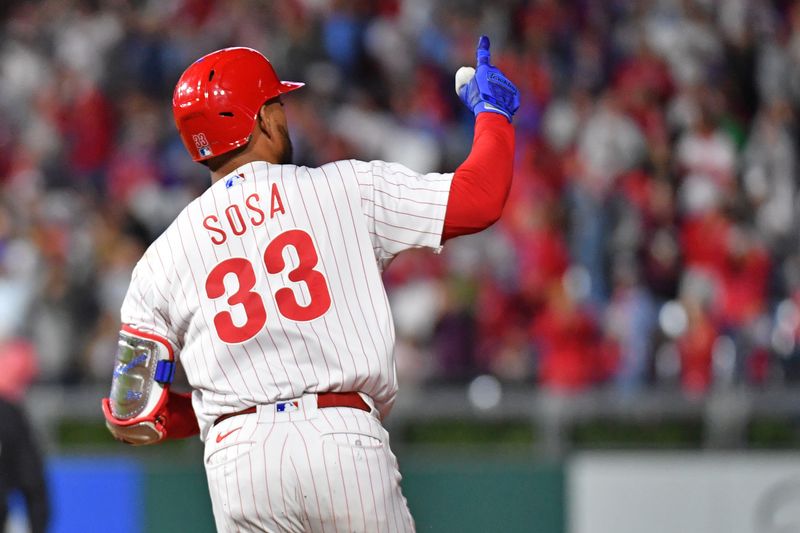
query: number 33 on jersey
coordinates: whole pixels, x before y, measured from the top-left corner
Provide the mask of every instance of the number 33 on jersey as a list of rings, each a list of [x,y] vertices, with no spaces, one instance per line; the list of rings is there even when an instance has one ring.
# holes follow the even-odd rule
[[[324,275],[314,268],[318,265],[318,256],[311,238],[307,232],[299,229],[291,229],[280,234],[268,243],[263,256],[263,265],[269,275],[280,275],[286,268],[283,252],[290,246],[297,255],[299,264],[288,273],[288,279],[295,283],[304,283],[310,296],[308,305],[300,305],[292,288],[283,287],[275,291],[274,296],[279,312],[286,318],[297,321],[308,321],[320,317],[329,309],[331,302],[330,292]],[[226,297],[229,306],[242,305],[246,318],[244,324],[236,325],[231,311],[220,311],[213,320],[219,339],[230,344],[242,343],[254,337],[264,326],[268,318],[261,294],[252,291],[256,283],[256,273],[251,260],[241,257],[231,257],[217,264],[210,272],[205,283],[206,295],[212,299]],[[235,276],[238,287],[231,295],[226,292],[224,282],[229,273]]]
[[[330,308],[331,300],[330,291],[323,274],[317,269],[319,259],[314,243],[309,233],[301,229],[289,229],[279,234],[267,244],[262,256],[263,267],[256,265],[247,257],[231,257],[223,260],[211,269],[205,281],[206,296],[211,299],[225,298],[231,309],[218,312],[212,319],[218,338],[227,344],[238,344],[253,338],[265,325],[268,318],[262,295],[254,290],[257,278],[262,272],[278,278],[279,289],[269,296],[274,298],[279,312],[283,317],[297,321],[309,321],[320,317]],[[270,191],[269,216],[260,205],[261,197],[256,191],[245,198],[246,217],[238,204],[234,203],[225,208],[223,220],[227,223],[227,232],[217,215],[209,214],[203,221],[203,227],[209,231],[211,242],[215,245],[222,245],[228,240],[228,231],[238,238],[244,235],[250,227],[255,228],[263,225],[268,218],[286,214],[278,187],[274,182]],[[283,253],[290,253],[290,248],[298,260],[296,266],[287,271],[289,284],[305,284],[295,289],[308,295],[306,304],[299,303],[295,290],[286,286],[280,276],[288,267]],[[239,322],[233,316],[238,305],[244,316]],[[225,282],[232,277],[234,289],[226,290]]]

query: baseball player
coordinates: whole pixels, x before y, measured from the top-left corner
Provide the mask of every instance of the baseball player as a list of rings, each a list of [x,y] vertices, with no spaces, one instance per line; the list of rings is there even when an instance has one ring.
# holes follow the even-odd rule
[[[304,84],[279,80],[266,57],[249,48],[229,48],[201,57],[181,75],[173,95],[175,122],[190,156],[210,169],[212,186],[187,206],[137,263],[121,312],[122,324],[110,396],[102,401],[108,427],[115,438],[138,446],[199,433],[205,444],[204,462],[218,531],[318,532],[379,532],[414,531],[414,524],[400,488],[400,472],[381,421],[390,411],[397,391],[392,317],[380,273],[397,253],[414,247],[439,248],[446,239],[483,230],[499,218],[511,183],[514,134],[511,119],[519,104],[518,89],[490,62],[489,39],[483,35],[478,43],[476,68],[462,67],[456,75],[456,92],[477,117],[473,147],[467,160],[452,174],[421,174],[395,163],[346,160],[311,168],[291,165],[292,149],[281,97]],[[169,390],[179,360],[193,390],[189,396]]]

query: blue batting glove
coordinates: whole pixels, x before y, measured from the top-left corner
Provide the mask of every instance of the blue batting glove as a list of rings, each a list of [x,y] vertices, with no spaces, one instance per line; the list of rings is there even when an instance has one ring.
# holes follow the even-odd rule
[[[456,74],[456,92],[465,105],[472,110],[475,115],[482,112],[492,112],[502,114],[510,121],[520,105],[519,91],[509,79],[498,69],[490,64],[490,41],[486,35],[482,35],[479,40],[476,51],[476,69],[469,67],[461,67]]]

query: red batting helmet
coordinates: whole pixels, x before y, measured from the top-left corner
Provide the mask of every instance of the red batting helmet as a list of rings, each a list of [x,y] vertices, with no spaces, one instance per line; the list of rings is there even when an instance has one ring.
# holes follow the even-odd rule
[[[202,57],[189,66],[177,82],[173,96],[173,111],[175,122],[185,146],[195,161],[201,161],[227,152],[246,144],[249,140],[259,109],[268,100],[301,87],[303,83],[280,81],[270,63],[262,54],[251,48],[236,47],[219,50]]]

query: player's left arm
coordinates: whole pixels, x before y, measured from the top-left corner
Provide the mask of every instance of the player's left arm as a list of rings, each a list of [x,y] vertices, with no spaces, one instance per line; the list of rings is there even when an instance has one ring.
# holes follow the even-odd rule
[[[175,372],[174,352],[166,339],[155,334],[133,328],[125,324],[120,332],[110,396],[102,400],[102,408],[107,427],[116,439],[134,445],[153,444],[165,439],[187,438],[199,433],[198,423],[191,404],[191,394],[172,392],[170,388]]]
[[[490,226],[500,218],[512,182],[514,150],[514,129],[510,121],[520,104],[518,90],[504,74],[490,63],[489,38],[483,35],[479,41],[476,52],[476,69],[464,66],[456,73],[456,92],[462,100],[476,115],[475,130],[472,149],[468,157],[454,174],[450,190],[441,242],[454,237],[478,232]]]
[[[176,354],[178,342],[170,333],[169,325],[164,308],[168,306],[163,296],[165,290],[155,288],[156,274],[149,265],[147,255],[135,268],[129,289],[122,307],[123,326],[120,330],[110,396],[102,400],[102,409],[108,429],[116,439],[134,445],[153,444],[165,439],[185,438],[199,433],[198,423],[192,407],[190,393],[182,394],[170,390],[177,365]]]

